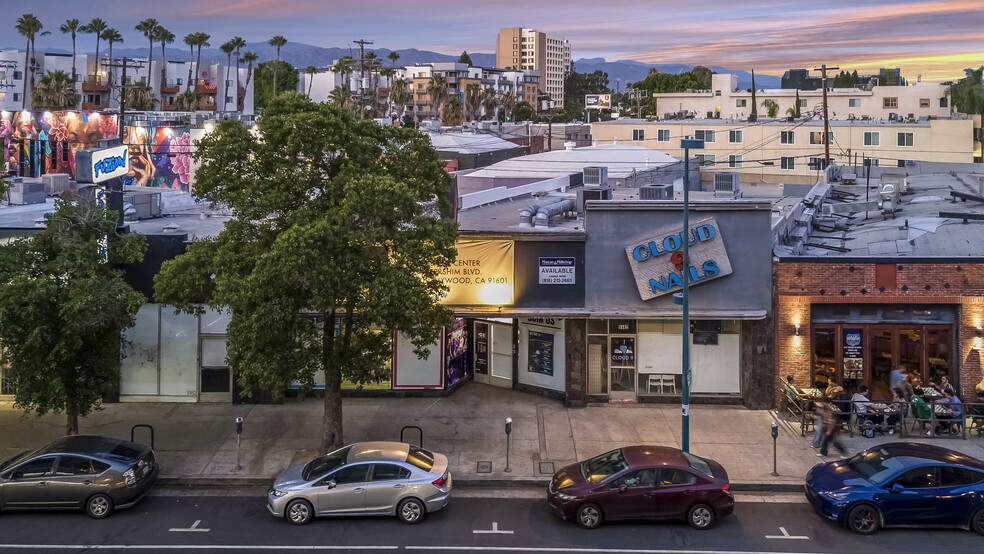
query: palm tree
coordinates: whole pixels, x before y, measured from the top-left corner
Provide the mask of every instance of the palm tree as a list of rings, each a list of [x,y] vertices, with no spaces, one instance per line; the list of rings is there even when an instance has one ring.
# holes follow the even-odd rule
[[[88,34],[96,34],[96,48],[95,55],[94,76],[98,81],[99,61],[99,46],[102,33],[108,28],[108,24],[100,18],[94,18],[80,30]]]
[[[396,79],[391,86],[390,99],[394,106],[398,108],[398,119],[402,120],[403,115],[407,105],[413,98],[409,81],[402,79]]]
[[[234,53],[237,59],[237,77],[236,81],[238,86],[239,75],[238,72],[241,61],[240,60],[240,49],[246,47],[246,41],[242,37],[236,36],[231,40],[235,48]],[[238,89],[237,91],[237,98],[238,96]]]
[[[352,69],[352,65],[353,59],[349,56],[344,56],[336,60],[335,64],[330,69],[330,71],[341,75],[343,81],[346,81],[345,88],[350,88],[345,78],[346,74],[350,73]]]
[[[392,61],[392,66],[395,70],[396,63],[400,57],[400,56],[397,52],[393,51],[391,51],[387,56],[387,58]]]
[[[197,48],[197,53],[195,67],[195,78],[196,84],[199,79],[200,61],[201,50],[203,46],[206,47],[210,46],[209,40],[211,35],[203,32],[195,33],[195,45]]]
[[[65,71],[51,71],[43,76],[32,90],[32,104],[35,109],[52,110],[67,110],[76,108],[80,100],[80,96],[76,89],[74,81]]]
[[[158,26],[155,32],[155,40],[161,44],[161,51],[162,62],[160,86],[165,88],[167,80],[167,72],[166,45],[174,42],[176,38],[174,34],[162,26]],[[163,95],[162,97],[162,104],[163,102]]]
[[[427,92],[431,99],[432,104],[435,106],[438,112],[438,120],[442,122],[444,105],[448,97],[448,86],[446,78],[440,75],[433,75],[430,79],[427,85]]]
[[[468,83],[465,88],[465,99],[466,117],[470,111],[470,119],[477,119],[479,109],[481,108],[483,97],[483,93],[481,87],[478,83]]]
[[[189,65],[188,67],[189,71],[188,76],[187,90],[191,89],[192,83],[192,77],[193,67],[192,60],[194,57],[194,49],[195,43],[197,39],[197,33],[190,33],[184,37],[183,42],[190,47]]]
[[[768,117],[771,118],[775,118],[778,113],[779,109],[779,105],[775,100],[771,99],[766,99],[761,103],[762,107],[766,108]]]
[[[242,59],[248,63],[248,69],[244,89],[248,88],[249,82],[252,76],[253,70],[253,63],[258,59],[258,55],[250,51],[246,51]]]
[[[71,34],[73,51],[72,79],[74,80],[77,74],[76,67],[76,39],[77,33],[80,29],[80,23],[79,19],[69,19],[60,26],[59,30],[64,34]]]
[[[122,43],[123,39],[120,33],[116,30],[112,28],[107,28],[102,34],[104,40],[106,40],[109,46],[109,59],[113,60],[113,43]],[[112,74],[110,71],[110,84],[112,84]]]
[[[366,68],[369,73],[370,90],[376,90],[379,82],[374,82],[374,74],[377,70],[379,66],[379,59],[376,53],[372,51],[365,54]]]
[[[488,86],[483,92],[482,101],[482,105],[484,109],[486,117],[494,119],[495,111],[499,104],[499,98],[494,88]]]
[[[156,36],[156,30],[159,25],[157,20],[152,18],[148,18],[143,20],[135,26],[135,30],[142,32],[144,36],[148,39],[150,43],[149,50],[147,76],[147,84],[150,85],[150,78],[152,62],[153,46]]]
[[[442,125],[451,126],[455,126],[460,125],[464,117],[463,112],[463,107],[458,96],[452,96],[445,101],[442,111],[441,109],[441,121]]]
[[[314,66],[307,66],[305,72],[309,77],[309,84],[307,94],[308,97],[311,98],[311,91],[313,83],[313,79],[314,75],[318,73],[318,68]]]
[[[273,93],[273,97],[276,97],[277,93],[277,83],[280,53],[282,47],[287,43],[287,39],[282,36],[278,35],[271,38],[268,42],[269,45],[276,47],[276,62],[274,68]]]
[[[350,107],[351,101],[351,93],[346,86],[336,86],[329,94],[329,101],[339,107],[346,108]]]
[[[199,111],[204,109],[206,105],[204,97],[197,94],[192,90],[187,90],[175,98],[174,109],[178,111]]]
[[[222,52],[227,54],[227,68],[225,80],[225,85],[226,97],[230,96],[227,94],[229,85],[229,74],[231,67],[231,60],[232,54],[236,48],[234,40],[230,39],[221,45],[220,49]]]
[[[504,114],[507,118],[511,119],[514,110],[516,106],[517,102],[516,98],[512,91],[509,91],[504,94],[501,99],[500,102],[501,107]]]
[[[42,32],[44,26],[39,19],[32,14],[23,14],[17,21],[15,27],[16,31],[27,39],[27,50],[25,53],[25,65],[30,69],[31,75],[30,81],[33,88],[35,82],[35,73],[37,68],[35,44],[36,37],[51,34],[47,32]],[[25,78],[23,93],[23,97],[26,104],[27,81]]]
[[[152,87],[148,84],[143,82],[138,82],[131,85],[126,88],[126,105],[128,110],[141,111],[152,111],[157,103]]]

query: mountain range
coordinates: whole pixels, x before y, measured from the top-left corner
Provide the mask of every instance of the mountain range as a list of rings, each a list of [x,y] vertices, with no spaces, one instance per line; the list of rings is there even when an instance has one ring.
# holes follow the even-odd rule
[[[603,58],[582,58],[574,61],[575,70],[582,73],[600,70],[608,73],[611,89],[621,89],[628,83],[642,80],[651,67],[665,73],[682,73],[690,70],[695,66],[684,64],[647,64],[632,60],[607,61]],[[289,42],[281,48],[280,59],[300,69],[310,66],[328,67],[337,59],[347,55],[356,58],[360,55],[358,48],[319,47],[300,43]],[[456,61],[461,56],[416,49],[396,50],[399,65],[413,65],[419,63]],[[264,42],[248,43],[242,52],[251,51],[258,55],[259,62],[275,59],[277,49]],[[751,76],[749,72],[732,70],[717,66],[707,66],[713,71],[719,73],[732,73],[738,76],[738,88],[751,88]],[[202,63],[226,62],[226,55],[216,48],[206,48],[201,51]],[[115,57],[126,57],[147,58],[147,51],[141,47],[132,48],[116,47],[113,52]],[[495,55],[486,53],[468,53],[474,65],[488,67],[495,67]],[[756,76],[756,88],[779,88],[780,77],[760,74]],[[190,53],[188,49],[169,46],[166,50],[167,60],[188,61]],[[372,49],[386,66],[392,63],[387,57],[392,51],[384,48]],[[154,57],[160,59],[160,49],[158,44],[154,50]],[[72,53],[61,49],[47,49],[53,53]],[[100,53],[105,53],[106,49],[102,48]]]

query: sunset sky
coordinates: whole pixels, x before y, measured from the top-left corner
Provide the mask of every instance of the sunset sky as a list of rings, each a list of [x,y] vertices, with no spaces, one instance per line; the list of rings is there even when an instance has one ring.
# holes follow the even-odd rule
[[[499,27],[532,27],[570,39],[574,57],[602,57],[609,60],[630,59],[648,63],[680,63],[710,65],[777,75],[792,67],[814,68],[824,63],[865,73],[885,66],[900,66],[906,79],[936,81],[963,77],[963,69],[984,64],[984,0],[925,1],[905,0],[824,0],[806,1],[752,0],[690,0],[685,2],[657,0],[578,0],[532,2],[528,0],[418,0],[413,2],[308,0],[84,0],[34,0],[7,7],[0,46],[23,48],[23,39],[12,29],[17,15],[30,9],[54,35],[40,38],[37,46],[71,49],[71,41],[56,29],[65,19],[101,17],[125,36],[125,47],[146,46],[146,40],[132,28],[141,18],[154,17],[179,37],[174,47],[183,47],[181,37],[196,30],[211,33],[213,47],[236,34],[251,42],[263,41],[278,33],[292,41],[327,47],[345,47],[358,38],[373,40],[376,47],[392,49],[415,48],[453,54],[466,51],[492,53]],[[81,35],[78,48],[93,52],[94,36]]]

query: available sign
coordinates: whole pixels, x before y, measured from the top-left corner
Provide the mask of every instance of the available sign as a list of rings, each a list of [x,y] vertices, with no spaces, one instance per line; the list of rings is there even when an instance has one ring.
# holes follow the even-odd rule
[[[652,238],[637,241],[625,247],[626,252],[641,298],[647,300],[670,293],[682,288],[684,278],[688,279],[691,286],[733,273],[721,235],[720,228],[714,218],[706,218],[694,222],[688,232],[668,230]],[[684,268],[683,251],[684,239],[689,243],[689,267]]]
[[[441,303],[454,306],[477,305],[501,306],[511,304],[514,297],[514,245],[513,241],[491,240],[460,240],[456,243],[457,257],[454,263],[444,270],[439,276],[442,282],[449,287],[448,295],[441,299]]]
[[[575,257],[539,257],[539,284],[544,285],[575,285]]]

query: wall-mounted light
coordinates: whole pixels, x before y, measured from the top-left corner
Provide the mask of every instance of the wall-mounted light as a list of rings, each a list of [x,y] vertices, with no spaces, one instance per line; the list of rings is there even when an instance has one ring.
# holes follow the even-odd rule
[[[801,326],[798,324],[796,324],[795,327],[795,336],[798,337],[800,336],[800,330]]]
[[[982,332],[982,328],[979,324],[976,328],[975,337],[973,340],[972,348],[975,350],[981,350],[984,345],[984,332]]]

